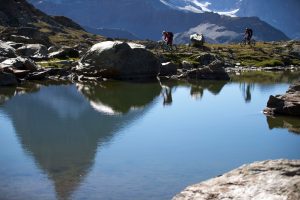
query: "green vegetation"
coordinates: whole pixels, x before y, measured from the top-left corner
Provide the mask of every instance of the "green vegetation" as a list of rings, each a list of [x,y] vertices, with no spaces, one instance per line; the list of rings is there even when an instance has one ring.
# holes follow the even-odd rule
[[[45,61],[37,62],[38,65],[45,68],[50,67],[54,67],[61,68],[65,67],[68,63],[74,62],[80,60],[77,58],[71,58],[62,60],[58,59],[53,59]]]
[[[261,67],[267,67],[282,66],[291,65],[300,66],[300,58],[290,53],[291,47],[291,43],[283,42],[270,43],[264,42],[258,42],[255,47],[246,46],[242,47],[238,44],[207,44],[201,49],[196,48],[185,45],[179,45],[177,51],[172,53],[159,51],[155,50],[154,52],[159,55],[163,55],[167,59],[179,64],[184,60],[191,62],[193,64],[198,64],[197,57],[204,53],[208,53],[216,55],[224,59],[228,63],[234,65],[239,62],[242,66]]]
[[[294,80],[297,80],[300,75],[300,71],[293,72],[287,71],[276,72],[264,71],[253,71],[249,72],[242,72],[239,76],[233,75],[230,76],[232,81],[235,82],[257,83],[263,83],[267,84],[279,82],[290,82]]]
[[[97,41],[100,42],[100,41],[104,41],[104,37],[101,36],[88,33],[83,30],[81,30],[65,27],[64,28],[58,27],[53,27],[50,25],[42,21],[38,21],[40,22],[33,23],[32,25],[38,28],[40,32],[45,34],[48,35],[49,39],[52,44],[63,45],[70,46],[74,46],[80,44],[90,44]]]

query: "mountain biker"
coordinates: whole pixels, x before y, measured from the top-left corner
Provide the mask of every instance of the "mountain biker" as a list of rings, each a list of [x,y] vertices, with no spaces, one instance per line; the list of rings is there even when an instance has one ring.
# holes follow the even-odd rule
[[[163,40],[168,44],[166,45],[172,46],[173,44],[173,36],[174,36],[172,32],[168,32],[164,31],[162,32],[163,38]]]
[[[253,35],[253,30],[250,28],[246,28],[245,31],[244,37],[245,39],[248,43],[250,45],[251,40]]]

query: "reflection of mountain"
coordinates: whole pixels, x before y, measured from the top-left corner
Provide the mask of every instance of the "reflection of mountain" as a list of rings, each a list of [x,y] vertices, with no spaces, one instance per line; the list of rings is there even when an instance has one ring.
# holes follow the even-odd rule
[[[15,128],[17,134],[24,149],[32,155],[36,162],[48,175],[54,182],[58,198],[65,199],[76,189],[93,164],[94,157],[98,146],[112,139],[116,132],[136,119],[146,113],[147,109],[146,105],[151,103],[156,96],[160,94],[159,84],[153,84],[154,90],[150,87],[143,88],[143,87],[132,88],[136,94],[134,101],[125,100],[132,97],[130,87],[126,88],[121,95],[114,95],[110,91],[96,87],[90,87],[90,93],[95,95],[99,92],[104,92],[97,97],[89,96],[90,99],[100,99],[106,92],[116,102],[110,102],[108,98],[103,100],[108,106],[111,105],[119,104],[121,108],[125,107],[134,106],[145,107],[145,109],[136,110],[121,116],[113,116],[98,112],[90,106],[90,102],[85,99],[85,97],[78,92],[75,86],[56,86],[42,87],[39,92],[33,94],[17,95],[3,105],[0,109],[4,110],[10,118]],[[145,91],[142,89],[148,89],[148,94],[144,96]],[[120,91],[117,86],[111,90]],[[139,97],[141,97],[142,101],[138,101]]]
[[[272,117],[267,116],[267,121],[270,129],[277,128],[284,128],[289,130],[289,132],[294,132],[292,133],[300,134],[300,120],[299,118],[291,117],[282,116]]]

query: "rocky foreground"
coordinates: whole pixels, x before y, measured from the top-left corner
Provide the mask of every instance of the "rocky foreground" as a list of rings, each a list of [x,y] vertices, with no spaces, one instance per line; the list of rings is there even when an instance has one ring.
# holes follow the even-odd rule
[[[266,199],[275,200],[300,200],[300,160],[273,160],[269,161],[257,162],[247,165],[242,166],[234,170],[219,177],[188,187],[183,191],[174,197],[173,200],[222,200],[226,199],[245,200],[255,199],[258,200]]]
[[[271,95],[269,99],[267,104],[267,108],[264,111],[265,114],[270,115],[283,115],[300,116],[300,80],[289,87],[288,91],[283,95],[274,95],[276,96]]]

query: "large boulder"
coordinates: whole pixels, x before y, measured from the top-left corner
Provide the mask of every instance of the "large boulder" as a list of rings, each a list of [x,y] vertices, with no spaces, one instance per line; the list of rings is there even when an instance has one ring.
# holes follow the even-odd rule
[[[283,115],[300,116],[300,81],[299,81],[292,85],[291,85],[286,94],[282,95],[277,95],[275,96],[271,95],[269,99],[267,104],[267,108],[264,111],[265,114],[270,115],[274,115],[279,114]]]
[[[196,47],[202,47],[204,44],[205,40],[203,35],[201,34],[199,34],[195,33],[197,34],[192,34],[190,37],[191,46]]]
[[[78,50],[75,49],[70,47],[63,47],[57,51],[55,51],[49,54],[49,58],[65,59],[72,58],[79,58],[80,55]]]
[[[6,86],[17,85],[18,83],[17,79],[16,79],[15,75],[14,75],[10,73],[1,72],[0,70],[0,86]]]
[[[165,62],[167,63],[162,63],[162,65],[160,71],[159,76],[169,76],[177,74],[177,67],[178,69],[177,65],[171,62]]]
[[[105,41],[107,42],[102,42],[95,45],[82,57],[79,64],[77,68],[79,70],[90,70],[100,72],[102,76],[107,78],[122,79],[153,79],[157,76],[161,66],[161,64],[154,54],[147,50],[141,45],[133,43],[128,43],[117,41]]]
[[[16,57],[16,53],[14,48],[7,44],[7,43],[0,41],[0,57],[5,58],[12,58]]]
[[[47,47],[41,44],[26,44],[16,50],[18,55],[28,57],[34,59],[46,59],[48,56],[48,51]]]
[[[206,200],[210,199],[214,200],[237,199],[245,200],[256,199],[265,199],[280,200],[284,199],[289,200],[300,200],[300,160],[274,160],[272,161],[267,161],[257,162],[247,165],[241,166],[241,167],[219,177],[188,187],[179,194],[174,197],[173,200]]]
[[[230,78],[228,74],[225,70],[224,67],[224,63],[220,61],[215,61],[209,65],[202,68],[194,69],[191,70],[187,72],[187,76],[189,79],[204,80],[230,80]]]
[[[8,68],[20,70],[26,70],[33,71],[37,70],[38,67],[36,63],[32,60],[27,58],[18,57],[16,58],[11,58],[7,59],[1,63],[0,64],[0,68]]]

